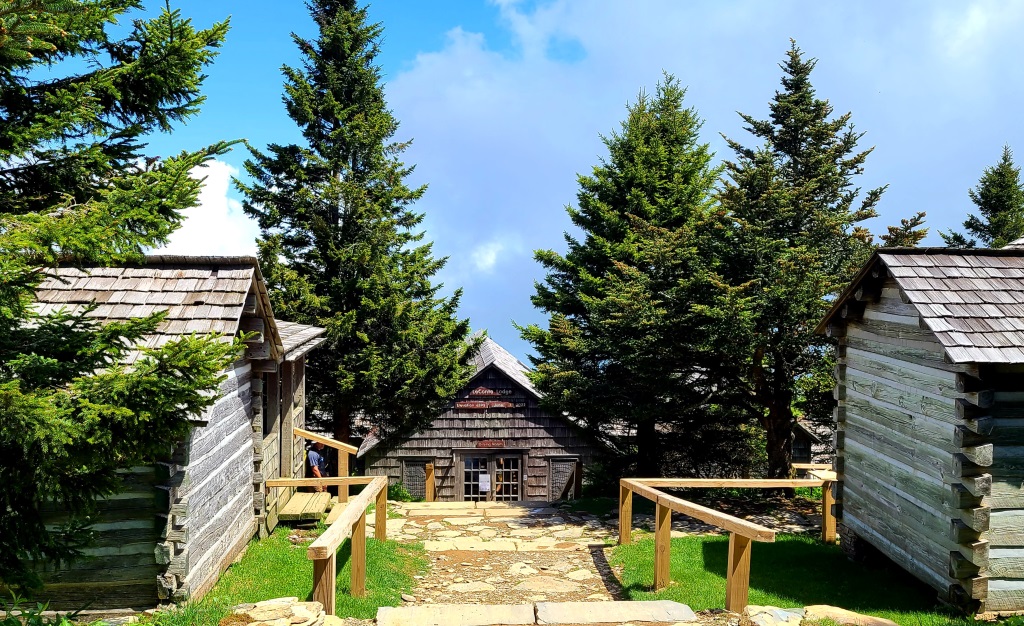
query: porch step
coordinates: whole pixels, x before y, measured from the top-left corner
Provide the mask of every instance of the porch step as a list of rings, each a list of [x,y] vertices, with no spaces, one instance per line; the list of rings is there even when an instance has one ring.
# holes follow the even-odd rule
[[[331,501],[331,495],[327,492],[295,492],[283,509],[279,513],[279,520],[286,521],[319,520],[326,511]]]
[[[333,502],[332,506],[325,521],[325,523],[329,526],[339,518],[346,507],[348,503],[343,503]]]
[[[654,601],[564,602],[540,602],[533,604],[503,605],[418,605],[395,607],[381,607],[377,614],[377,626],[492,626],[503,625],[516,626],[535,625],[624,623],[675,624],[682,622],[696,622],[697,618],[693,611],[686,605],[666,600]]]
[[[619,623],[662,623],[697,622],[697,617],[687,605],[667,600],[651,601],[567,602],[539,602],[535,604],[536,624],[580,624]]]

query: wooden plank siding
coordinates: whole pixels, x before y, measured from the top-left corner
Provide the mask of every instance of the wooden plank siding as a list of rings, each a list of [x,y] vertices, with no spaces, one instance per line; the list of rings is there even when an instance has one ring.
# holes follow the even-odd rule
[[[387,475],[391,484],[402,480],[403,462],[409,460],[432,462],[435,468],[437,501],[462,501],[462,470],[457,465],[461,454],[508,452],[508,456],[523,456],[525,460],[524,484],[520,499],[529,500],[549,500],[549,464],[553,457],[577,457],[587,465],[592,457],[592,445],[576,428],[564,419],[549,415],[539,407],[538,399],[494,366],[487,366],[458,395],[451,405],[424,430],[389,446],[385,442],[367,452],[366,466],[368,475]],[[490,399],[510,403],[514,407],[476,408],[459,407],[459,403],[481,399],[473,392],[482,387],[499,393]],[[501,448],[476,448],[481,441],[501,442]]]
[[[990,551],[987,536],[990,526],[990,514],[973,478],[985,473],[1000,454],[988,437],[977,433],[976,413],[958,410],[958,403],[978,402],[977,394],[957,391],[957,376],[973,371],[970,367],[946,363],[944,348],[929,329],[923,328],[915,305],[906,302],[891,276],[865,301],[863,314],[849,316],[839,337],[836,398],[838,494],[837,506],[842,524],[945,596],[973,595],[975,600],[985,599],[978,582],[989,570]]]

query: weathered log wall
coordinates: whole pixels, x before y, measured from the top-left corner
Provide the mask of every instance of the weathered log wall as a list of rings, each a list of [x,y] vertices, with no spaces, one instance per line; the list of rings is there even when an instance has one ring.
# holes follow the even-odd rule
[[[923,328],[916,308],[901,294],[893,279],[880,276],[873,289],[864,290],[859,306],[854,302],[844,311],[845,319],[830,329],[839,342],[839,364],[837,368],[837,470],[841,481],[837,487],[837,509],[843,523],[885,554],[954,601],[985,600],[990,553],[986,534],[990,527],[990,508],[985,500],[992,482],[987,470],[993,463],[993,446],[989,438],[990,420],[981,416],[980,407],[991,401],[991,394],[969,390],[979,386],[976,367],[946,364],[942,347],[929,330]]]
[[[45,585],[35,598],[58,610],[125,608],[149,608],[161,601],[178,601],[205,593],[253,535],[254,523],[252,488],[254,451],[251,419],[253,378],[249,361],[239,361],[221,385],[219,402],[207,410],[184,444],[166,462],[123,472],[126,491],[97,502],[96,543],[85,550],[85,558],[58,568],[48,566],[41,568]],[[52,507],[46,513],[48,523],[58,524],[67,517],[64,512]]]
[[[1024,384],[1024,369],[1018,366],[983,368],[981,375],[982,385],[993,390],[993,403],[989,413],[992,417],[993,428],[990,437],[994,444],[991,472],[992,478],[991,494],[985,498],[985,504],[991,509],[990,528],[983,536],[989,543],[988,592],[984,608],[993,611],[1018,611],[1024,609],[1024,487]]]
[[[51,610],[75,610],[84,608],[151,607],[157,602],[156,578],[165,568],[154,558],[154,550],[160,540],[162,528],[160,513],[167,512],[166,492],[155,488],[162,481],[156,467],[139,467],[121,472],[126,490],[118,495],[98,501],[94,527],[96,543],[85,550],[85,558],[59,568],[49,565],[38,567],[46,586],[30,599],[48,603]],[[66,521],[66,513],[57,507],[43,505],[44,520],[49,524],[58,525]]]
[[[263,417],[260,405],[261,381],[253,376],[249,361],[238,362],[221,388],[221,398],[207,413],[207,425],[193,430],[191,438],[183,448],[183,457],[177,473],[181,478],[170,490],[172,501],[167,528],[176,530],[175,541],[168,539],[161,547],[168,560],[166,573],[160,578],[161,596],[179,601],[204,595],[253,536],[255,528],[253,479],[256,451],[262,448],[262,438],[253,425]]]

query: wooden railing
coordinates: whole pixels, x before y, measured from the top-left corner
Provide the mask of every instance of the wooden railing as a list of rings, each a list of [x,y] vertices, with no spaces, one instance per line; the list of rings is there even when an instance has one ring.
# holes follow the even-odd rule
[[[354,455],[359,451],[356,447],[316,433],[299,428],[294,428],[294,434],[308,440],[321,443],[327,446],[338,450],[338,460],[339,466],[338,473],[339,477],[347,477],[349,473],[349,455]],[[329,483],[332,485],[339,485],[338,499],[340,503],[348,502],[349,493],[347,483]]]
[[[340,516],[323,534],[310,545],[307,551],[307,558],[313,561],[313,600],[322,603],[328,615],[334,615],[336,611],[337,550],[345,539],[351,537],[351,595],[355,597],[365,597],[366,557],[366,509],[375,501],[375,538],[380,541],[386,541],[387,506],[386,502],[388,479],[383,476],[373,477],[345,477],[314,479],[290,479],[288,486],[295,485],[295,481],[308,482],[323,485],[339,485],[346,488],[351,484],[367,484],[366,488],[347,503]]]
[[[823,487],[822,538],[826,543],[834,543],[836,528],[832,508],[831,483],[835,476],[815,471],[813,479],[624,479],[620,480],[619,525],[619,544],[631,543],[632,523],[632,497],[634,493],[653,501],[656,505],[655,520],[655,561],[654,590],[667,586],[670,580],[671,512],[677,512],[729,531],[729,543],[726,574],[726,610],[741,612],[748,602],[751,549],[751,541],[774,542],[776,533],[771,529],[670,495],[657,488],[776,488]]]

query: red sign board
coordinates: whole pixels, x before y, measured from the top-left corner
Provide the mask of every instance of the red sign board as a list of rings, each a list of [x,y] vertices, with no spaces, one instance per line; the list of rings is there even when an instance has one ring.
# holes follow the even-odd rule
[[[454,406],[458,409],[481,410],[496,409],[524,408],[526,405],[525,401],[484,400],[462,400],[455,402]]]
[[[504,440],[488,439],[490,440],[483,440],[479,441],[476,445],[477,448],[505,448]]]

